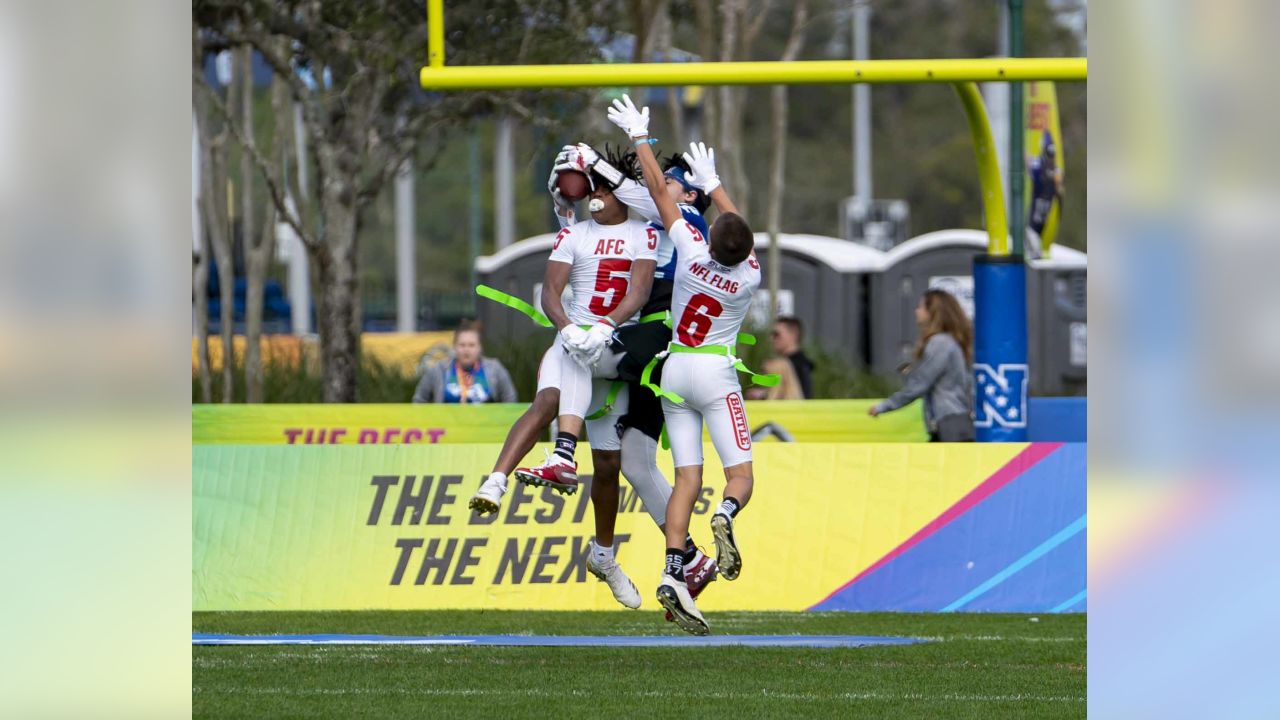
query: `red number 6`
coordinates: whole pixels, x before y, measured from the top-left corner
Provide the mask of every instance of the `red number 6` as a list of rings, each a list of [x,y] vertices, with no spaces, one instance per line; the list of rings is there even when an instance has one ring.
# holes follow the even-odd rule
[[[701,344],[705,339],[712,326],[713,318],[719,317],[723,311],[723,306],[715,298],[699,293],[691,297],[677,325],[677,336],[681,343],[687,346],[695,347]]]

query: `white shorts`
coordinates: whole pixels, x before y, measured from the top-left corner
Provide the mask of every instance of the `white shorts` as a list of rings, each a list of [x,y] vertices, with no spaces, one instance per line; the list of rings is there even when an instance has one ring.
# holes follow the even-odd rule
[[[551,347],[546,351],[539,366],[537,392],[552,388],[560,390],[559,416],[569,415],[584,418],[591,413],[593,390],[593,377],[609,377],[615,374],[617,366],[623,354],[606,352],[593,370],[587,370],[570,357],[564,349],[562,339],[558,333]]]
[[[663,366],[661,386],[663,390],[676,393],[684,399],[684,403],[674,403],[664,397],[663,406],[667,430],[675,468],[703,464],[702,443],[702,426],[704,419],[713,444],[724,468],[752,461],[752,441],[737,373],[725,356],[684,353],[674,353],[667,357]]]
[[[600,418],[593,420],[589,419],[585,421],[587,438],[592,450],[613,451],[621,451],[621,436],[617,424],[629,407],[629,391],[626,383],[622,382],[611,410]],[[587,414],[588,418],[603,407],[611,387],[615,381],[604,379],[594,379],[592,386],[592,401]]]

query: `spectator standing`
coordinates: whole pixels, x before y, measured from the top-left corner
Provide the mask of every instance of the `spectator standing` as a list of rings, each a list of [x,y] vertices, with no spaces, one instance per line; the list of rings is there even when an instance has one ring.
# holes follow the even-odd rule
[[[749,396],[749,399],[780,400],[803,400],[804,398],[799,380],[791,363],[784,357],[771,357],[762,364],[762,372],[769,374],[777,374],[780,379],[778,385],[767,388],[759,387],[751,389],[762,391],[757,395]]]
[[[925,293],[914,311],[920,335],[915,348],[915,361],[909,366],[904,387],[887,399],[870,408],[868,412],[873,418],[881,413],[898,409],[918,398],[924,398],[924,419],[932,442],[971,442],[976,438],[973,420],[972,327],[957,300],[945,291],[933,289]]]
[[[482,346],[478,325],[465,323],[454,333],[453,356],[430,366],[420,380],[413,397],[414,403],[450,403],[477,404],[489,402],[513,403],[518,399],[511,377],[500,361],[482,356]]]
[[[813,363],[802,350],[803,334],[803,325],[798,318],[791,316],[779,316],[775,322],[771,331],[771,339],[774,352],[778,356],[789,360],[799,384],[802,399],[813,399],[812,378]]]

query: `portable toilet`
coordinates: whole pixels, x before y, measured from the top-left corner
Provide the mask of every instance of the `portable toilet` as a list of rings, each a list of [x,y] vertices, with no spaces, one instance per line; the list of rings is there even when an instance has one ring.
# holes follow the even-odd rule
[[[1082,395],[1087,394],[1087,255],[1071,248],[1053,245],[1047,259],[1028,260],[1028,357],[1030,368],[1030,393],[1037,396]]]
[[[783,233],[779,236],[783,262],[779,299],[780,313],[797,316],[805,326],[805,344],[815,344],[860,366],[866,364],[865,321],[866,278],[880,269],[885,253],[851,242],[827,236]],[[555,234],[544,234],[521,240],[492,255],[477,258],[475,265],[479,282],[519,298],[540,309],[541,286]],[[541,330],[525,316],[499,303],[480,299],[476,310],[487,338],[519,341]],[[761,265],[762,283],[746,325],[761,332],[768,320],[768,233],[755,234],[756,255]]]
[[[474,263],[479,282],[526,301],[539,309],[542,282],[555,235],[549,233],[531,237],[514,243],[492,255],[478,257]],[[551,340],[550,332],[533,323],[528,317],[504,305],[482,298],[477,298],[477,318],[482,323],[485,337],[492,342],[518,342],[537,332],[542,332]]]
[[[879,271],[884,261],[885,253],[863,245],[828,236],[783,233],[779,235],[779,244],[783,259],[779,292],[779,314],[796,316],[803,323],[805,346],[817,345],[827,352],[841,357],[858,367],[866,366],[866,304],[867,278]],[[768,289],[768,259],[770,240],[768,233],[755,233],[755,251],[762,270],[761,288],[754,299],[748,325],[763,331],[768,318],[770,299]]]
[[[923,293],[930,288],[940,288],[956,296],[971,321],[974,313],[972,266],[974,257],[988,252],[988,236],[983,230],[951,229],[920,235],[896,246],[884,255],[883,270],[871,277],[869,298],[870,348],[870,364],[874,372],[884,375],[895,374],[901,365],[913,360],[913,349],[918,337],[914,311]]]

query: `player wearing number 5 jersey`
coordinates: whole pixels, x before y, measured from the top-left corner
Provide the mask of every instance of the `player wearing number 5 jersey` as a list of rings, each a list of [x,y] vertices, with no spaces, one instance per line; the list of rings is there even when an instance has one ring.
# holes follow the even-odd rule
[[[591,219],[562,229],[555,239],[545,273],[541,299],[543,310],[559,332],[539,366],[538,389],[533,405],[512,428],[494,469],[469,504],[479,512],[496,512],[507,489],[507,474],[528,449],[526,440],[545,428],[544,407],[556,406],[559,426],[555,450],[541,467],[514,469],[520,481],[570,493],[577,491],[577,468],[574,455],[592,399],[593,377],[612,377],[620,353],[605,351],[616,328],[634,322],[634,317],[648,296],[656,262],[657,236],[642,222],[627,219],[627,211],[606,184],[597,182],[590,195]],[[561,297],[567,285],[572,291],[572,299],[566,308]]]
[[[674,334],[663,371],[661,393],[676,473],[675,487],[668,504],[666,528],[666,562],[657,593],[659,602],[673,615],[681,628],[695,634],[706,634],[710,630],[690,595],[684,577],[684,543],[692,510],[702,488],[702,426],[704,419],[727,478],[724,500],[711,518],[721,575],[730,581],[738,577],[743,562],[733,534],[734,518],[750,499],[753,485],[750,429],[745,414],[733,348],[760,280],[760,268],[753,255],[753,233],[721,186],[715,173],[713,153],[696,144],[685,157],[691,168],[691,182],[709,195],[720,212],[706,238],[685,220],[668,193],[647,133],[648,108],[637,110],[628,96],[614,102],[608,118],[634,139],[644,178],[678,255],[672,306]]]

